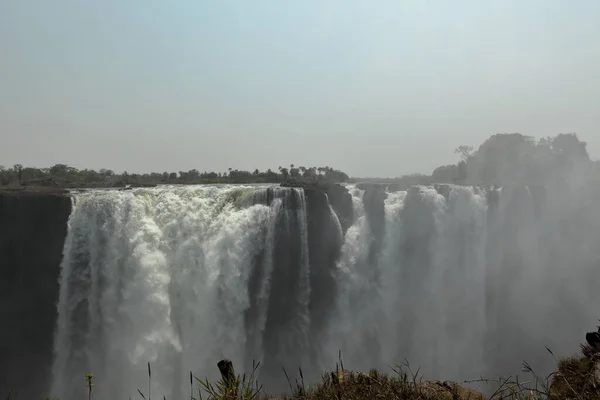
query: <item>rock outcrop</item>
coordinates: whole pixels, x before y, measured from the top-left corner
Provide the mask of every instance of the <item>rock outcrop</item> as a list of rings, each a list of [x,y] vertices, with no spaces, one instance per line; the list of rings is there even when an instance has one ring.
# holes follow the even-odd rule
[[[336,185],[318,187],[304,187],[307,205],[308,239],[309,253],[311,293],[310,298],[311,331],[311,340],[317,342],[320,333],[326,324],[335,303],[337,285],[334,273],[337,262],[340,256],[344,233],[351,226],[353,217],[352,198],[345,188]],[[336,216],[332,215],[330,205]],[[339,219],[339,225],[335,218]]]
[[[283,187],[298,187],[304,189],[308,201],[312,200],[313,206],[308,205],[313,210],[324,205],[327,206],[327,200],[335,212],[340,222],[344,235],[348,228],[353,224],[353,208],[352,197],[343,185],[321,182],[287,182],[280,185]],[[328,214],[328,206],[320,209]]]
[[[335,272],[336,264],[339,259],[346,231],[353,224],[353,206],[352,197],[344,186],[320,182],[289,182],[281,186],[288,187],[300,187],[304,189],[307,211],[308,248],[310,269],[310,283],[311,287],[309,308],[311,317],[311,341],[319,343],[319,336],[326,325],[335,303],[337,284],[336,286]],[[316,353],[310,357],[318,357]],[[312,350],[318,353],[318,348]]]
[[[306,206],[306,229],[310,275],[310,294],[309,301],[310,325],[309,340],[316,342],[324,329],[335,304],[336,292],[335,268],[339,258],[345,232],[352,223],[353,217],[352,197],[343,186],[324,184],[288,184],[281,186],[303,189],[304,199],[298,191],[271,187],[255,195],[253,201],[260,204],[269,205],[277,198],[281,199],[282,212],[277,218],[273,247],[272,262],[274,267],[271,278],[271,290],[265,329],[264,332],[257,332],[252,328],[257,320],[257,294],[264,276],[265,251],[263,251],[253,259],[253,270],[249,284],[251,306],[245,316],[249,347],[249,358],[256,356],[253,352],[253,343],[262,340],[265,354],[261,370],[261,376],[276,379],[281,370],[280,361],[276,359],[278,350],[289,337],[285,333],[295,323],[292,319],[297,313],[293,308],[299,305],[289,299],[299,298],[293,294],[298,287],[302,245],[300,234],[303,230],[298,219],[298,208]],[[291,349],[289,354],[296,352],[297,359],[317,357],[317,354],[310,354],[298,344]]]
[[[0,331],[0,393],[5,396],[10,389],[20,398],[27,399],[42,398],[47,392],[53,353],[53,341],[59,285],[58,279],[64,241],[67,233],[67,223],[71,208],[71,199],[60,191],[16,191],[12,193],[0,191],[0,320],[2,324]]]
[[[53,334],[56,322],[60,267],[71,207],[71,200],[66,192],[50,188],[36,190],[19,190],[0,192],[0,319],[4,324],[0,332],[0,393],[7,393],[12,389],[21,398],[41,398],[48,393],[53,354]],[[310,295],[311,335],[315,340],[323,329],[333,308],[336,291],[334,272],[339,258],[345,232],[353,221],[352,197],[342,185],[319,185],[304,186],[306,210],[311,289]],[[278,275],[273,277],[273,298],[295,298],[287,294],[290,284],[297,281],[295,275],[298,270],[300,245],[297,225],[301,221],[289,220],[286,235],[278,229],[277,240],[272,262],[287,267],[278,269]],[[286,316],[294,305],[282,303],[269,305],[269,324],[286,324]],[[285,197],[283,207],[288,208],[300,207],[301,198],[295,194]],[[273,200],[275,191],[267,191],[265,195],[267,204]],[[262,264],[262,254],[257,256],[254,265]],[[278,327],[267,326],[269,332],[281,331]],[[279,297],[276,292],[286,292]],[[248,315],[247,319],[252,320],[254,316]]]
[[[384,187],[380,186],[370,186],[365,189],[363,196],[363,201],[366,217],[371,233],[371,242],[369,251],[368,260],[370,265],[376,265],[379,258],[380,249],[383,244],[383,239],[385,228],[385,201],[387,194]]]

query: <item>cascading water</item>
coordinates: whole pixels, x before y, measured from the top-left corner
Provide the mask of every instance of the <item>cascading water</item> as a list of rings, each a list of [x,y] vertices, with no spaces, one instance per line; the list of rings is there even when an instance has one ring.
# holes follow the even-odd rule
[[[340,192],[333,198],[319,190],[247,186],[184,187],[76,193],[64,249],[55,348],[53,394],[68,400],[83,391],[83,373],[94,372],[98,396],[124,398],[147,385],[147,362],[151,362],[153,393],[181,399],[189,388],[189,370],[199,377],[217,378],[216,361],[229,357],[239,370],[250,371],[254,361],[261,362],[258,379],[273,391],[284,391],[287,385],[282,367],[289,372],[301,367],[311,382],[327,368],[334,368],[341,349],[345,366],[352,369],[387,368],[407,360],[428,379],[459,380],[518,373],[523,359],[541,368],[540,373],[550,372],[555,360],[544,358],[546,344],[557,354],[566,355],[576,350],[582,333],[597,317],[591,304],[600,303],[600,295],[593,283],[600,279],[597,227],[600,216],[588,196],[574,202],[558,191],[546,192],[534,187],[508,186],[500,189],[439,185],[394,192],[378,186],[347,186],[351,200],[340,218]]]
[[[336,279],[338,283],[339,293],[336,302],[336,312],[330,325],[331,329],[327,347],[342,350],[348,364],[360,369],[369,367],[368,362],[363,353],[369,354],[373,350],[366,345],[365,340],[374,326],[372,322],[373,311],[378,305],[376,299],[372,295],[377,293],[373,285],[372,272],[367,259],[370,241],[370,232],[364,209],[363,200],[364,191],[354,187],[348,187],[349,191],[352,196],[354,216],[355,220],[352,226],[347,230],[344,242],[341,248],[341,255],[337,264]],[[329,366],[338,361],[333,358],[329,360]]]
[[[281,367],[293,368],[290,363],[297,365],[305,365],[309,345],[308,338],[310,323],[309,305],[310,293],[310,284],[307,233],[306,202],[303,190],[293,189],[283,198],[281,217],[276,222],[277,235],[274,242],[274,251],[272,261],[276,267],[272,271],[271,276],[269,301],[263,337],[264,349],[264,365],[260,375],[268,382],[277,382],[281,374]]]
[[[384,201],[385,229],[378,258],[369,262],[370,240],[375,234],[367,219],[376,212],[365,212],[366,200],[374,195],[350,186],[358,216],[346,234],[337,272],[340,291],[331,330],[331,346],[340,346],[346,365],[356,369],[385,368],[407,361],[427,378],[451,380],[475,379],[483,375],[494,377],[519,373],[524,359],[540,374],[550,373],[556,362],[545,350],[546,345],[557,354],[568,355],[576,351],[587,321],[598,319],[593,304],[598,304],[600,295],[586,283],[599,277],[600,253],[590,245],[600,239],[594,224],[600,224],[600,216],[595,208],[580,202],[570,203],[562,193],[545,196],[539,188],[522,186],[483,189],[449,185],[438,185],[434,187],[414,187],[406,192],[386,192]],[[577,224],[589,228],[577,230]]]
[[[388,193],[384,206],[386,227],[380,256],[373,265],[369,263],[369,245],[372,235],[361,199],[365,192],[351,187],[358,218],[347,233],[338,269],[340,284],[343,290],[339,297],[335,336],[343,338],[339,341],[347,364],[363,369],[393,365],[407,359],[422,366],[427,376],[438,375],[441,370],[451,379],[465,371],[465,366],[456,363],[460,358],[470,365],[481,366],[481,354],[472,354],[476,361],[455,356],[457,352],[465,352],[477,345],[483,338],[483,290],[485,267],[485,228],[486,208],[485,197],[470,188],[452,187],[446,198],[433,188],[414,187],[408,192]],[[464,329],[468,325],[476,329]]]
[[[53,394],[67,399],[81,392],[83,374],[91,370],[97,377],[97,389],[105,397],[124,397],[147,385],[146,363],[150,361],[153,371],[153,386],[161,395],[178,396],[189,370],[201,377],[215,375],[215,362],[222,358],[230,358],[237,366],[249,365],[247,357],[285,359],[293,359],[304,348],[293,342],[307,338],[308,320],[308,254],[306,232],[306,206],[301,189],[274,190],[274,199],[270,205],[255,201],[256,191],[266,193],[268,189],[248,187],[204,187],[190,188],[95,192],[76,195],[64,250],[55,351]],[[256,293],[249,293],[249,279],[254,268],[262,274]],[[250,308],[251,296],[256,300],[257,314],[254,320],[246,322],[244,313]],[[296,262],[281,262],[276,266],[278,252],[283,255],[288,250]],[[289,297],[277,292],[271,283],[287,286]],[[280,323],[285,313],[291,314],[285,321],[286,330],[268,325]],[[276,306],[286,301],[288,309],[278,311]],[[271,340],[269,349],[264,349],[263,337]],[[263,259],[259,267],[252,264],[258,258]],[[246,343],[254,331],[254,343]],[[282,336],[278,343],[272,344],[276,335]],[[284,237],[287,243],[277,243]]]

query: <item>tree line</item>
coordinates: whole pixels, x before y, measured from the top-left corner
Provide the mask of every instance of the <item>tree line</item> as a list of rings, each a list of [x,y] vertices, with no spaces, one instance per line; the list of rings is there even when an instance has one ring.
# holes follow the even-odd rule
[[[428,185],[436,183],[447,183],[465,185],[481,185],[488,186],[521,183],[532,184],[564,183],[575,178],[596,180],[600,179],[600,162],[591,160],[587,151],[586,143],[579,140],[575,133],[564,133],[551,137],[537,139],[518,133],[501,133],[492,135],[477,148],[469,145],[461,145],[454,150],[459,159],[458,163],[436,167],[431,174],[412,174],[394,178],[383,178],[355,179],[359,181],[375,181],[391,183],[401,189],[416,185]]]
[[[396,184],[401,190],[416,185],[427,185],[435,183],[449,183],[467,185],[500,185],[514,183],[543,184],[550,182],[565,182],[576,177],[598,179],[600,175],[600,162],[591,160],[584,142],[580,141],[575,133],[562,134],[537,140],[532,137],[517,133],[493,134],[476,149],[469,145],[460,145],[454,150],[459,158],[457,163],[438,167],[430,174],[413,174],[392,178],[350,179],[346,173],[330,167],[308,167],[291,165],[273,170],[261,171],[257,169],[250,171],[229,168],[226,172],[201,172],[196,169],[186,171],[138,174],[124,172],[120,174],[108,169],[93,170],[89,169],[79,170],[65,164],[58,164],[48,168],[25,167],[19,163],[10,168],[0,166],[0,186],[48,186],[69,188],[80,187],[96,187],[151,186],[162,184],[259,183],[329,182],[334,183],[364,181],[373,181]]]
[[[81,170],[65,164],[57,164],[48,168],[25,167],[19,163],[9,168],[0,165],[0,186],[45,186],[65,188],[88,187],[154,186],[160,184],[194,184],[227,183],[282,183],[325,182],[336,183],[345,182],[350,179],[346,173],[328,166],[322,167],[312,167],[296,166],[292,164],[288,167],[280,167],[275,171],[271,170],[261,171],[257,169],[250,171],[229,168],[227,172],[201,172],[196,169],[186,171],[138,174],[125,172],[120,174],[108,169],[102,169],[98,171],[90,169]]]
[[[459,156],[460,160],[457,164],[440,167],[433,171],[432,176],[433,180],[440,180],[472,185],[499,185],[520,183],[533,184],[564,183],[572,179],[584,177],[589,178],[597,176],[599,164],[591,160],[585,142],[580,141],[575,133],[562,133],[555,136],[537,139],[518,133],[509,134],[494,134],[476,149],[471,146],[464,145],[456,148],[455,153]]]

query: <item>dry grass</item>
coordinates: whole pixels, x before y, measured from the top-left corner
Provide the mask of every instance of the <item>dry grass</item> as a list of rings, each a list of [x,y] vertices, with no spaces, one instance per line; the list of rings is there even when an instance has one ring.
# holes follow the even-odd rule
[[[410,377],[403,369],[398,369],[392,374],[386,374],[374,370],[367,373],[356,373],[348,371],[339,371],[324,376],[321,383],[305,390],[301,387],[297,387],[293,394],[285,399],[292,400],[333,400],[394,399],[398,400],[411,399],[420,399],[425,400],[436,399],[479,400],[485,398],[482,394],[454,383],[442,382],[420,381],[414,377]]]
[[[538,378],[526,362],[524,366],[534,379],[525,382],[509,378],[497,380],[482,379],[460,383],[422,380],[417,373],[413,373],[407,364],[394,368],[388,373],[372,370],[366,374],[345,370],[341,360],[334,371],[324,375],[319,383],[311,386],[305,385],[302,370],[300,370],[300,381],[291,382],[286,371],[282,371],[287,379],[291,394],[285,397],[269,397],[255,378],[259,365],[254,365],[252,372],[248,375],[231,375],[216,382],[195,378],[190,372],[190,395],[185,397],[189,400],[373,400],[381,399],[405,400],[431,400],[435,399],[452,400],[539,400],[543,399],[554,400],[564,399],[583,400],[600,399],[600,349],[592,349],[582,345],[582,354],[557,361],[557,371],[545,378]],[[151,386],[152,372],[148,363],[148,386],[146,392],[138,389],[139,399],[151,400]],[[473,384],[483,384],[495,387],[495,391],[487,396],[468,387]],[[88,399],[93,399],[93,375],[89,373],[86,377],[89,392]],[[9,393],[7,400],[16,399]],[[161,395],[159,399],[167,399]]]
[[[559,361],[557,370],[553,375],[552,381],[549,388],[549,399],[575,399],[579,400],[600,399],[600,355],[596,352],[589,353],[589,346],[583,346],[585,355],[569,357]]]

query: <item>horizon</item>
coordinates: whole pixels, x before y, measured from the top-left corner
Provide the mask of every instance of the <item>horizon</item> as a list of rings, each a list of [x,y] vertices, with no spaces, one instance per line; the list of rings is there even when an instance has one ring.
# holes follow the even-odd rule
[[[194,169],[199,173],[213,173],[222,174],[227,177],[230,169],[234,171],[251,172],[257,170],[262,173],[270,171],[276,173],[280,173],[279,167],[289,170],[294,166],[297,168],[316,168],[325,167],[344,172],[334,166],[327,166],[309,165],[303,166],[298,164],[292,163],[285,165],[281,165],[275,168],[271,167],[263,169],[254,168],[244,169],[231,167],[224,171],[206,169],[202,170],[194,168],[188,170],[168,171],[160,171],[156,170],[142,171],[128,170],[120,171],[109,168],[100,168],[96,169],[86,168],[82,168],[64,163],[59,163],[52,165],[43,166],[31,165],[24,165],[19,163],[11,166],[0,164],[0,170],[14,168],[19,164],[24,168],[31,168],[35,169],[46,170],[56,165],[62,165],[73,168],[78,171],[91,170],[98,172],[102,170],[108,170],[118,175],[125,173],[139,175],[144,175],[157,173],[161,174],[168,173],[186,173]],[[350,180],[364,179],[367,180],[379,179],[386,180],[393,180],[400,179],[412,176],[431,176],[434,171],[424,172],[425,171],[409,172],[393,176],[365,176],[347,175]],[[519,134],[532,139],[536,144],[542,139],[553,138],[551,137],[538,138],[520,133],[501,133],[500,135],[510,135]],[[438,165],[434,168],[438,168],[458,165],[461,156],[456,155],[457,160],[448,164]],[[600,163],[600,159],[596,159],[588,152],[590,162],[596,163]],[[472,150],[476,152],[480,146],[472,146]],[[573,134],[580,139],[576,133],[568,133]],[[494,133],[488,139],[495,135]],[[455,153],[459,149],[455,149]],[[586,145],[588,143],[582,142]]]
[[[116,172],[198,171],[264,170],[291,165],[329,165],[357,178],[389,178],[416,173],[429,174],[438,166],[458,162],[453,150],[460,145],[480,145],[493,133],[517,132],[538,138],[573,132],[587,144],[591,159],[597,160],[600,153],[600,120],[596,117],[600,96],[600,50],[590,38],[600,36],[600,4],[591,0],[569,3],[557,1],[507,1],[496,5],[473,1],[416,3],[383,1],[374,6],[358,2],[308,2],[284,4],[273,1],[166,4],[156,1],[141,3],[106,2],[85,4],[70,0],[52,2],[4,2],[0,4],[0,50],[4,56],[0,78],[0,127],[4,140],[0,152],[0,164],[9,167],[17,163],[42,168],[61,163],[80,169],[109,168]]]

